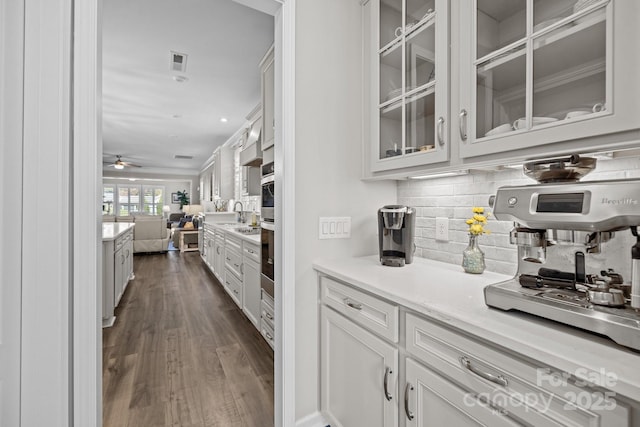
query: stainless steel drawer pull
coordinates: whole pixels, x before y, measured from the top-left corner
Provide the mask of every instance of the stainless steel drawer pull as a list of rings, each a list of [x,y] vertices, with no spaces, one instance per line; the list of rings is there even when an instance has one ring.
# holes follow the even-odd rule
[[[348,298],[346,298],[343,300],[346,305],[357,310],[362,310],[362,304],[358,303],[355,302]]]
[[[274,318],[270,313],[266,312],[265,313],[265,317],[270,320],[274,320]]]
[[[444,124],[445,121],[443,117],[439,117],[437,124],[437,135],[438,141],[440,146],[444,146],[443,132],[443,128]]]
[[[405,412],[407,417],[410,421],[414,419],[414,415],[412,411],[409,408],[409,392],[414,390],[414,387],[409,383],[407,383],[405,389],[404,404]]]
[[[460,361],[462,366],[476,375],[482,378],[507,388],[508,383],[507,379],[500,375],[495,375],[490,373],[484,372],[472,366],[471,360],[464,356],[460,356]]]
[[[273,338],[270,333],[265,331],[265,335],[269,341],[273,341]]]
[[[464,109],[462,109],[459,115],[459,124],[460,136],[463,141],[466,141],[467,137],[466,129],[467,125],[467,121],[466,119],[467,115],[467,111]]]
[[[249,249],[247,249],[247,252],[251,254],[254,254],[255,252],[253,250]]]
[[[392,399],[392,395],[389,393],[388,388],[388,376],[394,373],[389,369],[391,368],[386,367],[385,370],[384,378],[383,383],[385,398],[389,401],[393,400]]]

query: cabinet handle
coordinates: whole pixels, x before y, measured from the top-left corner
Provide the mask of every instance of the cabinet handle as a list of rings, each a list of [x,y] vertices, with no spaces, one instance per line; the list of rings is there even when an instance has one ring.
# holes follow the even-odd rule
[[[238,291],[234,289],[233,292],[237,295],[238,295]]]
[[[270,333],[265,331],[265,335],[269,341],[273,341],[273,338]]]
[[[240,273],[242,274],[244,273],[243,270],[244,263],[241,263],[239,269],[240,267]]]
[[[228,257],[226,257],[227,262],[228,261],[230,261],[232,260]]]
[[[438,140],[440,146],[444,146],[443,131],[443,129],[445,121],[443,117],[438,118],[437,132],[437,136]]]
[[[459,124],[460,136],[463,141],[467,141],[467,135],[466,131],[467,123],[466,117],[467,119],[467,113],[466,109],[462,109],[459,115]]]
[[[393,400],[392,399],[392,395],[389,393],[388,388],[388,376],[394,373],[389,369],[391,368],[386,367],[385,370],[384,378],[383,382],[385,398],[389,401]]]
[[[412,411],[409,408],[409,392],[414,390],[414,387],[409,383],[407,383],[405,388],[404,403],[405,412],[408,419],[410,421],[414,419],[414,415]]]
[[[274,320],[274,318],[270,313],[266,312],[265,313],[265,317],[270,320]]]
[[[343,300],[346,305],[357,310],[362,310],[362,304],[358,303],[355,302],[348,298],[346,298]]]
[[[507,388],[508,383],[507,379],[500,375],[496,375],[489,373],[481,371],[471,365],[471,360],[465,356],[461,356],[460,359],[461,365],[468,370],[478,376],[482,378]]]
[[[251,254],[254,254],[255,252],[253,250],[249,249],[247,249],[247,252]]]
[[[274,262],[272,258],[268,258],[267,260],[267,264],[273,265],[274,263]]]
[[[219,256],[220,254],[220,247],[219,245],[216,249],[216,252]]]

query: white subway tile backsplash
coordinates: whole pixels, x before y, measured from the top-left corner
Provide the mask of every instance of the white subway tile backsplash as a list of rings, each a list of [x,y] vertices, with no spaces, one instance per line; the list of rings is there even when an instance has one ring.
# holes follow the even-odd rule
[[[536,182],[522,174],[522,169],[506,169],[498,171],[473,171],[468,175],[442,178],[422,181],[416,180],[398,181],[398,203],[417,208],[416,256],[457,264],[461,264],[462,252],[466,247],[469,239],[465,220],[472,217],[472,206],[482,206],[489,214],[488,199],[500,186],[530,185]],[[507,274],[515,274],[517,259],[517,250],[509,241],[509,234],[514,224],[509,221],[499,221],[490,215],[487,226],[491,233],[480,237],[480,247],[485,253],[487,270]],[[634,178],[640,178],[640,156],[607,160],[599,160],[595,170],[583,180],[604,180]],[[449,242],[443,242],[435,240],[435,217],[449,217]]]

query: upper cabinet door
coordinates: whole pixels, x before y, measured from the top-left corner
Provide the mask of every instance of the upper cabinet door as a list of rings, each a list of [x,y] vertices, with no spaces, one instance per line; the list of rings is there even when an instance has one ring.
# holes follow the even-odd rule
[[[369,24],[370,40],[365,46],[371,72],[370,93],[367,97],[371,113],[371,171],[382,171],[446,161],[449,157],[448,106],[449,66],[449,7],[446,0],[371,0],[364,9]]]
[[[460,157],[469,157],[538,146],[636,129],[640,122],[637,115],[639,105],[638,50],[640,9],[636,2],[620,0],[511,0],[507,2],[491,0],[465,0],[461,6],[460,26],[460,108],[457,126],[452,127],[460,144]],[[591,138],[583,148],[606,148],[605,143],[611,145],[611,140]]]

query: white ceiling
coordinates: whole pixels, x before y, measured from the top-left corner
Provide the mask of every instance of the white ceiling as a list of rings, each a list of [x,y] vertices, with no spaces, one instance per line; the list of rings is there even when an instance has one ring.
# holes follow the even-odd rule
[[[122,155],[122,160],[143,166],[114,172],[125,175],[129,172],[189,175],[197,174],[214,149],[222,144],[244,124],[249,113],[260,101],[260,81],[259,62],[274,40],[274,17],[229,0],[103,0],[103,103],[103,153],[105,162],[115,162],[115,155]],[[188,54],[185,73],[174,72],[170,69],[171,51]],[[175,160],[174,155],[194,156],[192,160]],[[172,78],[179,75],[189,79],[181,84]],[[112,176],[114,168],[104,168]],[[225,124],[219,120],[223,117],[229,119]]]

